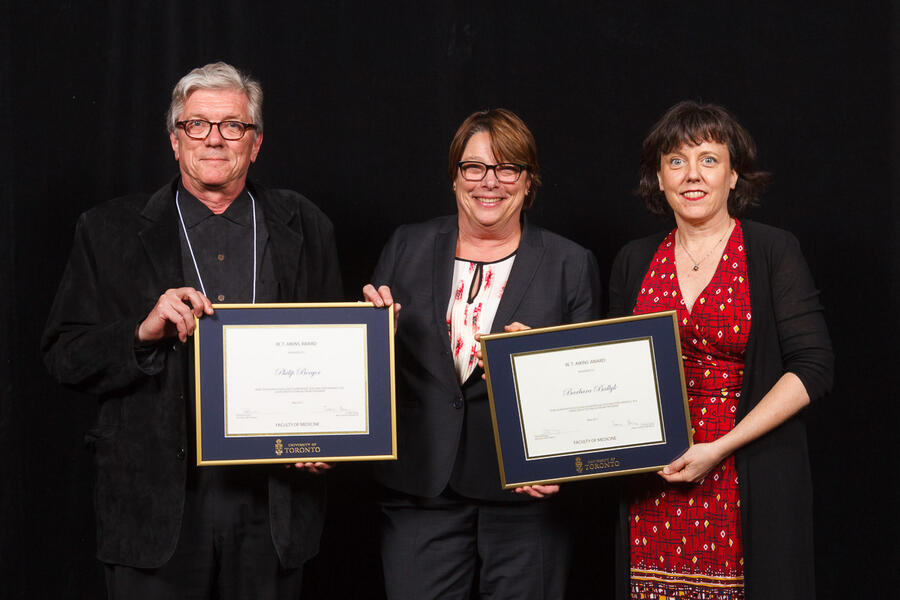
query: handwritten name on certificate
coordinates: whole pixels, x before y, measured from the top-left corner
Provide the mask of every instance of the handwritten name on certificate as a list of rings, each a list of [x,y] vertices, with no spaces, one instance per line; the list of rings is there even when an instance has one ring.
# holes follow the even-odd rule
[[[367,432],[366,325],[333,325],[227,326],[223,328],[225,364],[225,436],[340,434]]]
[[[524,353],[512,356],[527,459],[611,449],[635,445],[647,445],[665,441],[650,339],[636,339],[625,341],[555,350]]]

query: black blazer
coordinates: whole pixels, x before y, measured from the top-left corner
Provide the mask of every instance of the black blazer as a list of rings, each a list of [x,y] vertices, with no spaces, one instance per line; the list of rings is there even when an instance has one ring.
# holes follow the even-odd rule
[[[186,469],[185,450],[192,441],[186,439],[186,399],[189,356],[186,346],[172,340],[157,347],[164,355],[161,369],[143,370],[136,360],[133,339],[136,326],[148,314],[164,289],[184,286],[177,212],[173,201],[177,179],[150,196],[138,195],[120,198],[91,209],[79,217],[72,252],[50,314],[42,342],[45,363],[51,374],[61,383],[96,396],[100,402],[98,423],[85,437],[95,456],[98,557],[101,561],[143,568],[158,568],[172,556],[178,540],[184,505]],[[342,289],[332,225],[322,212],[301,195],[285,190],[250,189],[262,208],[270,240],[280,301],[320,301],[341,299]],[[321,481],[303,473],[271,468],[269,479],[270,520],[274,545],[284,568],[297,567],[317,552],[325,499]]]
[[[525,499],[501,488],[486,388],[479,368],[461,387],[452,361],[446,315],[450,297],[458,232],[456,215],[398,228],[383,250],[372,279],[375,286],[390,285],[394,299],[402,305],[395,344],[396,362],[399,461],[379,463],[375,468],[377,478],[388,487],[419,497],[436,497],[448,486],[465,497],[492,500]],[[535,327],[599,319],[600,287],[597,264],[593,254],[569,240],[524,222],[521,242],[491,332],[503,331],[504,326],[515,321]]]
[[[746,251],[752,318],[745,360],[745,373],[736,418],[739,422],[787,371],[799,377],[813,402],[830,391],[833,375],[833,354],[817,290],[796,238],[786,231],[742,219]],[[806,441],[806,427],[801,413],[737,451],[735,457],[739,478],[746,592],[748,600],[797,600],[814,598],[814,557],[812,511],[812,488]],[[610,316],[632,314],[640,286],[658,246],[668,232],[630,242],[619,253],[613,265],[610,283]],[[617,597],[627,597],[628,559],[627,506],[622,507],[618,533],[620,566]]]

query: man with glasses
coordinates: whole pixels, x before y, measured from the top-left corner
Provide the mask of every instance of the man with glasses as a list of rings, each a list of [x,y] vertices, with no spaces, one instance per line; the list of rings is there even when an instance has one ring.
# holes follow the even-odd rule
[[[100,398],[98,425],[86,436],[96,458],[98,557],[104,563],[110,598],[299,598],[303,563],[316,553],[323,520],[323,482],[314,475],[326,465],[306,465],[307,471],[265,466],[196,466],[191,345],[186,343],[194,330],[194,317],[213,314],[212,302],[234,303],[338,300],[343,294],[331,222],[306,198],[292,191],[266,189],[247,181],[248,168],[258,155],[263,137],[260,83],[221,61],[192,70],[175,85],[168,115],[169,136],[181,174],[153,195],[124,197],[94,208],[80,216],[71,255],[50,315],[42,346],[49,371],[62,383]]]

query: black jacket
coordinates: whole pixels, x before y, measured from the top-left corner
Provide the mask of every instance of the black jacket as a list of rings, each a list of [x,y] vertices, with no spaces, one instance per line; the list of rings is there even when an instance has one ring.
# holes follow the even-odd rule
[[[817,290],[795,237],[788,232],[749,221],[741,221],[746,249],[752,320],[746,354],[743,385],[736,418],[739,422],[787,371],[797,375],[813,402],[822,397],[832,388],[833,355]],[[814,559],[812,511],[812,489],[807,450],[805,424],[801,413],[736,452],[735,458],[739,479],[746,593],[748,600],[798,600],[814,598]],[[619,253],[612,268],[610,284],[610,316],[631,315],[641,284],[654,254],[667,232],[630,242]],[[620,577],[617,597],[626,598],[628,571],[627,506],[623,506],[619,522]]]
[[[451,355],[446,313],[450,297],[458,232],[456,215],[398,228],[380,255],[372,281],[375,286],[389,285],[394,299],[402,305],[395,342],[396,359],[398,434],[398,461],[376,465],[376,477],[388,487],[419,497],[436,497],[448,486],[465,497],[490,500],[512,500],[525,499],[501,488],[486,387],[479,369],[460,387]],[[536,327],[592,320],[599,317],[600,289],[597,262],[589,251],[564,238],[526,223],[516,257],[492,326],[492,332],[503,331],[504,326],[515,321]]]
[[[150,196],[136,195],[117,199],[89,210],[79,218],[70,258],[52,308],[41,346],[49,373],[63,384],[98,397],[101,403],[97,425],[85,436],[95,454],[98,557],[101,561],[143,568],[159,567],[171,557],[178,540],[184,506],[186,474],[185,449],[194,441],[186,439],[186,398],[189,355],[186,346],[172,340],[157,346],[164,355],[164,367],[157,373],[147,373],[137,362],[134,349],[134,331],[166,289],[184,286],[177,214],[174,201],[177,179]],[[342,289],[332,225],[320,210],[299,194],[285,190],[267,190],[249,186],[265,215],[280,301],[320,301],[341,299]],[[270,519],[274,545],[284,568],[297,567],[317,552],[325,505],[322,482],[307,474],[272,469],[269,478]]]

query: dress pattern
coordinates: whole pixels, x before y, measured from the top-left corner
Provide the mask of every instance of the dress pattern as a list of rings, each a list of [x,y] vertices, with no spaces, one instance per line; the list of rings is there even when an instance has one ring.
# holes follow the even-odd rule
[[[631,559],[630,586],[632,599],[651,600],[677,599],[734,600],[744,599],[743,559],[737,472],[731,455],[698,483],[671,485],[660,479],[634,497],[629,513]],[[742,229],[737,221],[711,281],[698,297],[689,313],[681,295],[675,264],[675,230],[671,232],[659,247],[644,278],[634,311],[638,314],[677,309],[689,406],[695,444],[712,441],[732,430],[741,391],[745,352],[751,321],[749,289]]]
[[[468,261],[457,257],[454,267],[452,294],[447,310],[446,319],[450,339],[452,355],[460,383],[464,383],[477,367],[477,352],[479,345],[474,336],[479,333],[489,333],[515,258],[515,253],[505,258],[494,262]]]

